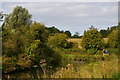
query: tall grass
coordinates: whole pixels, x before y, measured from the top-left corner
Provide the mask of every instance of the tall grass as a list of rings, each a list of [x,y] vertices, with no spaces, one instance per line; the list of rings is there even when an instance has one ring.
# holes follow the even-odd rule
[[[105,61],[95,62],[88,64],[85,65],[79,68],[78,67],[78,71],[72,64],[68,64],[66,68],[61,68],[61,70],[60,70],[51,76],[51,78],[112,78],[114,73],[118,72],[118,61],[117,57],[115,57],[109,61]]]

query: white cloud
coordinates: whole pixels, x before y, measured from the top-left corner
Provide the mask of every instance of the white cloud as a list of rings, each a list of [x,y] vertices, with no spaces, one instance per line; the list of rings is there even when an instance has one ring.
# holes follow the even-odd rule
[[[71,7],[71,6],[66,8],[69,10],[83,10],[88,8],[92,6],[84,5],[74,5]]]
[[[20,3],[4,3],[3,2],[4,12],[9,13],[12,11],[15,6],[20,5],[23,7],[24,7],[29,10],[30,14],[34,15],[33,16],[33,20],[39,21],[49,26],[55,25],[56,26],[60,29],[65,29],[63,30],[70,29],[74,32],[80,30],[80,31],[84,31],[84,30],[92,25],[101,26],[102,26],[103,29],[105,27],[101,25],[113,25],[117,24],[117,3],[107,3],[101,2],[97,3],[93,2],[94,3],[90,2],[84,3],[86,2],[72,3],[54,3],[32,3],[25,2]],[[73,29],[74,28],[76,29]]]
[[[102,12],[105,13],[117,12],[118,8],[118,6],[116,5],[114,6],[108,6],[104,8],[102,8]]]
[[[77,14],[74,16],[81,17],[86,17],[91,15],[89,14],[83,14],[79,13],[81,14]]]

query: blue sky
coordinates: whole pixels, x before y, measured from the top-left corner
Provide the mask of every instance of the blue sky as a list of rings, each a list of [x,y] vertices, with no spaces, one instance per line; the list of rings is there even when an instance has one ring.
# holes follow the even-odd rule
[[[47,26],[54,26],[61,30],[69,30],[74,34],[75,32],[79,32],[81,36],[83,34],[84,30],[86,30],[92,25],[97,28],[100,29],[106,29],[108,27],[112,26],[117,25],[118,21],[118,3],[116,2],[51,2],[53,3],[45,2],[11,2],[2,2],[2,7],[0,7],[0,10],[3,10],[3,13],[7,13],[7,14],[11,13],[14,7],[18,5],[19,6],[21,6],[29,10],[29,13],[32,14],[32,20],[34,20],[41,23],[45,24]]]

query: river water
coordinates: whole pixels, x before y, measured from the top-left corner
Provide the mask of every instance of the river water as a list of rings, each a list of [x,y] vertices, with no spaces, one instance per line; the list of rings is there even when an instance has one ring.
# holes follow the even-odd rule
[[[32,68],[30,69],[23,70],[21,71],[17,71],[7,74],[3,74],[2,77],[5,78],[9,79],[10,78],[17,78],[15,79],[24,78],[29,78],[27,79],[32,78],[34,78],[35,79],[43,77],[43,72],[41,68]],[[64,60],[62,63],[62,67],[65,68],[67,64],[73,64],[73,66],[77,69],[78,69],[85,64],[85,62],[77,61],[68,60]],[[46,74],[48,77],[49,79],[49,76],[55,73],[56,72],[58,71],[55,70],[48,70]],[[60,66],[60,68],[61,68],[61,67]],[[58,68],[58,70],[59,70],[59,69]]]

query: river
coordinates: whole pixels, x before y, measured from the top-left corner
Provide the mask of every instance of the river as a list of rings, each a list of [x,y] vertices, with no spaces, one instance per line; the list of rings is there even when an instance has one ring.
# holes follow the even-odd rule
[[[38,78],[42,78],[43,76],[43,72],[41,68],[35,67],[37,68],[25,69],[27,70],[15,71],[7,74],[3,74],[2,76],[4,80],[5,77],[5,79],[14,78],[18,79],[21,78],[29,78],[27,79],[32,78],[37,79]],[[86,63],[84,62],[79,61],[67,60],[63,60],[62,62],[62,66],[60,67],[56,70],[50,70],[52,69],[47,70],[46,74],[49,79],[50,77],[49,76],[55,73],[56,72],[58,72],[56,71],[63,67],[64,68],[65,68],[67,64],[73,64],[73,65],[76,69],[76,70],[80,68],[80,66],[82,66]]]

